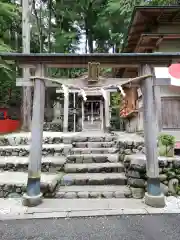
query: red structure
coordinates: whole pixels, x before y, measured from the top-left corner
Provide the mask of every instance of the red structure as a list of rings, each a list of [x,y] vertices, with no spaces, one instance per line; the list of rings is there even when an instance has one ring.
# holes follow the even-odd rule
[[[6,108],[0,108],[0,134],[3,134],[13,132],[19,129],[20,127],[20,120],[14,119],[10,116],[8,116],[8,109]]]

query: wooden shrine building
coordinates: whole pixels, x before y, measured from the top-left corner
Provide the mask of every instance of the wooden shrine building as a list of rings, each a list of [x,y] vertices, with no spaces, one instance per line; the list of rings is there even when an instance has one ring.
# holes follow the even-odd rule
[[[166,6],[161,7],[135,7],[126,39],[122,51],[124,53],[151,53],[180,52],[180,6]],[[156,93],[157,98],[155,98],[157,110],[159,131],[165,131],[180,130],[180,87],[170,86],[156,86],[154,90]],[[127,112],[125,118],[127,119],[126,130],[130,132],[142,131],[143,129],[142,94],[140,88],[132,88],[127,90],[128,92],[125,104],[122,108],[121,114],[123,118],[123,110]],[[130,77],[134,77],[138,75],[138,69],[131,66],[132,67],[121,68],[117,71],[116,76],[125,78]]]

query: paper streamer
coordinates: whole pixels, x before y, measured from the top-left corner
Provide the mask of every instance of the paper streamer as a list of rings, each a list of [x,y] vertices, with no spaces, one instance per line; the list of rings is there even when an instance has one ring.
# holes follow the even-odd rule
[[[68,92],[68,87],[63,84],[62,86],[65,98],[66,97],[68,97],[69,91]]]
[[[85,91],[82,89],[81,88],[80,92],[82,96],[84,101],[87,101],[87,99]]]
[[[101,87],[101,92],[105,100],[107,100],[107,91],[102,88]]]
[[[120,91],[123,97],[127,96],[126,95],[122,87],[121,86],[117,86],[117,87]]]

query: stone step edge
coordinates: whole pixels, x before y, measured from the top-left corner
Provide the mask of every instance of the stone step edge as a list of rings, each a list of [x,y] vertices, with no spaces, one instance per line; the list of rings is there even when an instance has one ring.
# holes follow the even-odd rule
[[[107,154],[114,154],[119,152],[120,151],[116,148],[83,148],[85,149],[77,148],[73,148],[71,149],[70,150],[70,154],[74,155],[75,154],[79,153],[80,154],[97,154],[95,153],[104,154],[102,153]]]
[[[14,156],[0,156],[0,166],[6,164],[11,164],[15,165],[20,164],[27,164],[29,163],[29,159],[28,155],[27,157],[22,156],[24,157]],[[41,164],[60,165],[64,165],[66,162],[66,157],[64,156],[48,156],[46,157],[42,157],[41,162]]]
[[[132,197],[131,191],[129,187],[128,186],[108,185],[88,185],[82,186],[75,185],[71,186],[60,186],[57,190],[55,197],[56,198],[71,198],[69,199],[78,198],[128,198]]]
[[[118,172],[122,172],[124,171],[124,167],[122,163],[118,162],[114,163],[108,162],[104,162],[106,163],[66,163],[64,166],[64,170],[66,173],[81,172],[89,172],[93,171],[98,172],[101,170],[107,169],[105,170],[111,169],[118,170]]]
[[[92,145],[102,145],[102,147],[105,147],[103,145],[116,145],[118,144],[114,141],[109,142],[103,141],[105,142],[72,142],[73,147],[79,148],[78,144],[79,145],[82,145],[86,147],[90,147],[89,146],[93,148],[94,146]]]
[[[70,175],[67,177],[71,177],[76,176],[77,177],[78,176],[79,178],[80,175],[86,177],[89,175],[89,177],[96,176],[100,175],[104,177],[105,176],[107,175],[112,176],[113,174],[117,176],[117,174],[119,178],[120,177],[126,178],[125,174],[123,173],[67,173],[69,174],[65,174],[64,177],[68,175]]]
[[[66,162],[65,167],[69,166],[67,167],[74,167],[72,166],[77,167],[81,167],[79,168],[83,167],[82,168],[86,167],[90,167],[94,168],[99,167],[97,168],[112,167],[124,167],[122,163],[121,162],[113,163],[106,162],[104,163],[67,163]]]
[[[73,185],[126,185],[127,181],[127,176],[126,178],[125,173],[67,173],[62,177],[61,184],[62,186]]]
[[[82,148],[78,148],[72,147],[72,149],[70,150],[75,151],[85,151],[83,150],[87,151],[86,150],[92,151],[96,150],[97,152],[97,150],[101,151],[108,150],[118,150],[118,148],[114,147],[106,147],[108,148],[100,147],[102,148],[96,147],[92,147]]]
[[[94,153],[90,155],[91,154],[86,153],[82,154],[77,154],[69,155],[71,154],[67,155],[67,158],[82,157],[80,156],[85,157],[89,157],[87,158],[91,157],[93,158],[96,157],[101,157],[101,159],[104,155],[104,157],[113,156],[111,155],[115,156],[116,154],[116,156],[120,154],[116,153]]]
[[[70,154],[70,152],[72,145],[62,144],[44,144],[42,147],[42,155],[45,156],[57,156]],[[30,145],[20,145],[16,146],[0,146],[0,156],[28,156],[30,152]]]
[[[96,154],[98,153],[91,153],[87,154],[81,153],[83,154],[68,154],[66,158],[67,158],[67,163],[94,163],[111,162],[118,162],[120,161],[120,157],[118,153],[102,153]]]
[[[72,137],[72,142],[75,143],[73,142],[77,143],[90,142],[94,143],[92,142],[108,142],[117,141],[117,136],[94,136],[95,137],[87,136],[80,136],[78,137]]]
[[[29,158],[28,157],[24,157],[6,156],[4,157],[0,156],[0,169],[4,171],[11,171],[13,172],[20,171],[20,172],[25,171],[25,173],[28,169],[29,162]],[[44,172],[54,172],[64,171],[64,166],[66,162],[66,158],[64,156],[64,158],[60,156],[61,157],[42,157],[41,166],[41,171]]]
[[[68,148],[72,148],[72,144],[65,144],[61,143],[59,144],[44,144],[42,145],[42,149],[59,149]],[[17,149],[21,149],[28,150],[30,149],[30,145],[9,145],[7,146],[0,146],[0,151],[3,151],[13,149],[13,150]]]
[[[49,140],[52,141],[58,141],[58,143],[63,142],[64,140],[70,143],[71,142],[104,142],[104,141],[108,142],[117,140],[117,136],[113,135],[114,136],[109,135],[105,136],[106,135],[98,136],[93,136],[79,136],[75,134],[71,133],[72,134],[64,134],[61,132],[55,132],[43,131],[43,141],[48,142]],[[10,142],[14,144],[22,142],[26,143],[31,141],[31,133],[29,132],[27,133],[17,133],[1,135],[0,137],[0,141],[3,145],[3,142],[7,144],[9,142],[10,144]]]

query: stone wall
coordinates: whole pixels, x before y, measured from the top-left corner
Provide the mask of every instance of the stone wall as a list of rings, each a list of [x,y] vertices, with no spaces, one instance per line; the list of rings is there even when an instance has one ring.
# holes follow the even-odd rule
[[[117,144],[119,151],[120,156],[120,160],[122,160],[123,161],[126,155],[130,155],[134,154],[143,153],[145,152],[144,142],[142,141],[133,141],[133,138],[132,141],[128,141],[118,140],[118,144]]]
[[[0,146],[12,146],[25,145],[29,145],[31,141],[30,134],[27,136],[18,136],[12,137],[7,135],[3,136],[0,137]],[[72,138],[70,137],[66,137],[61,135],[58,137],[51,136],[49,137],[43,137],[43,144],[55,144],[66,143],[70,143],[72,142]]]
[[[26,185],[20,185],[18,188],[17,185],[7,185],[3,184],[2,186],[0,183],[0,198],[12,198],[21,197],[26,191]],[[54,187],[53,185],[53,189],[50,188],[52,187],[47,184],[41,184],[41,191],[44,197],[48,198],[50,197],[54,197],[55,195],[55,189],[57,185],[57,183]]]
[[[47,145],[44,147],[43,145],[42,152],[42,156],[64,156],[69,154],[71,150],[72,146],[71,144],[60,144],[55,146],[56,145],[51,146]],[[25,157],[29,156],[30,151],[30,147],[28,146],[11,146],[5,149],[3,148],[0,148],[0,156],[16,156]]]
[[[127,181],[131,191],[134,198],[143,198],[145,193],[147,184],[146,165],[146,159],[145,155],[141,155],[137,154],[138,155],[126,155],[124,159],[124,163],[125,171],[128,181]],[[158,158],[159,164],[159,175],[161,183],[161,188],[162,192],[166,195],[180,195],[180,184],[179,186],[180,180],[180,157],[169,158],[165,157],[160,157]]]
[[[28,165],[29,159],[27,158],[19,158],[13,157],[9,158],[5,157],[2,159],[1,157],[0,167],[0,171],[19,172],[27,172],[28,170]],[[65,158],[59,158],[57,162],[56,158],[54,161],[52,157],[44,157],[46,158],[42,158],[41,168],[41,172],[47,172],[54,173],[63,172],[64,170]]]
[[[44,123],[43,129],[44,131],[57,132],[62,132],[63,131],[63,127],[61,123],[45,122],[47,123]]]

